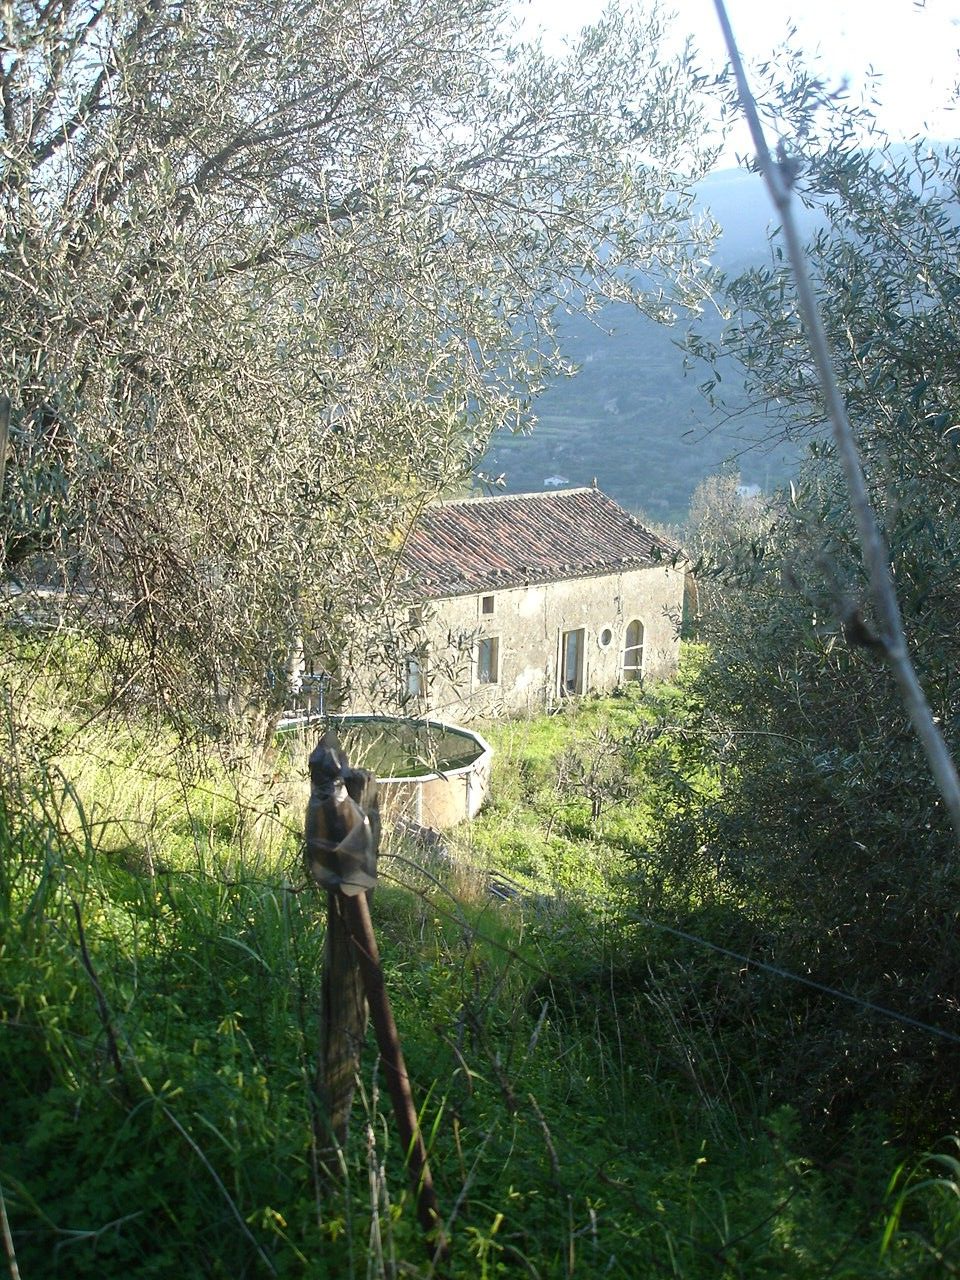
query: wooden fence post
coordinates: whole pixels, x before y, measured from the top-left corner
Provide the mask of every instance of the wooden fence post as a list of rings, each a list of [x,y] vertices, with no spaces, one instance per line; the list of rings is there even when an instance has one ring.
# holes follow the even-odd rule
[[[380,831],[376,779],[368,770],[351,769],[334,735],[327,732],[310,756],[311,792],[305,823],[305,862],[312,879],[327,891],[328,915],[322,990],[321,1042],[318,1083],[330,1131],[320,1136],[320,1148],[327,1161],[345,1141],[369,1006],[380,1054],[414,1193],[418,1216],[434,1260],[445,1256],[447,1248],[429,1166],[400,1043],[386,989],[367,899],[376,881]]]

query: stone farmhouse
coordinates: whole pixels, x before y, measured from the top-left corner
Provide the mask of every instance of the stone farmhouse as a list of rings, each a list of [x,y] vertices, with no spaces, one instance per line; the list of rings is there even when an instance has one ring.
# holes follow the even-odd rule
[[[595,487],[568,490],[443,502],[426,508],[414,527],[402,552],[400,569],[407,582],[409,640],[394,676],[406,713],[454,720],[541,711],[566,698],[612,689],[633,681],[669,678],[677,667],[686,572],[674,549]],[[352,711],[382,709],[356,694],[350,699]]]

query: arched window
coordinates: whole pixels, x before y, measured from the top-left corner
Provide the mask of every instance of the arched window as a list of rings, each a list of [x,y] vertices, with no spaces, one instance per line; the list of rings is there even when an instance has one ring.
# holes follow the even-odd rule
[[[644,627],[642,621],[634,620],[629,623],[626,633],[623,662],[623,681],[638,681],[642,679],[644,636]]]

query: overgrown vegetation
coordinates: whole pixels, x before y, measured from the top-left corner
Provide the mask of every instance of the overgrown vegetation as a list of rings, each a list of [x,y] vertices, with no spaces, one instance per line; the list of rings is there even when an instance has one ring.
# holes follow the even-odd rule
[[[931,1166],[888,1147],[896,1126],[878,1110],[812,1138],[808,1115],[778,1094],[775,1046],[791,1016],[762,979],[642,925],[635,904],[673,893],[650,857],[665,816],[657,799],[683,780],[700,794],[717,794],[719,784],[664,727],[692,697],[687,686],[582,705],[579,712],[497,728],[496,803],[445,861],[390,840],[373,908],[443,1208],[451,1221],[452,1276],[938,1276],[957,1260],[956,1176],[945,1147]],[[221,764],[190,776],[90,728],[70,759],[32,766],[22,754],[3,791],[0,1071],[5,1082],[0,1179],[21,1275],[430,1275],[370,1046],[340,1182],[324,1186],[313,1162],[315,1056],[324,911],[300,874],[296,778],[254,800]],[[481,873],[485,858],[530,887],[512,903],[493,902]],[[686,923],[712,905],[700,894]],[[605,798],[594,820],[596,783]]]
[[[289,688],[281,673],[310,631],[333,669],[348,662],[346,619],[379,621],[396,584],[390,566],[418,504],[464,478],[496,423],[519,420],[547,370],[562,371],[554,312],[623,297],[661,316],[654,272],[684,297],[699,289],[699,243],[679,162],[703,163],[693,60],[661,61],[659,19],[608,14],[559,61],[510,44],[498,2],[391,4],[253,6],[217,0],[176,7],[14,5],[0,52],[4,295],[15,339],[4,352],[2,504],[4,750],[0,778],[0,1231],[10,1276],[431,1276],[372,1054],[365,1055],[355,1123],[336,1178],[320,1175],[315,1074],[324,911],[300,869],[301,763],[275,748],[268,731]],[[492,808],[443,855],[390,840],[373,909],[452,1246],[449,1276],[938,1277],[960,1271],[960,1106],[956,844],[880,657],[885,650],[786,278],[777,263],[719,283],[734,323],[691,344],[719,371],[736,360],[761,412],[778,405],[786,437],[811,441],[808,467],[790,496],[744,508],[727,480],[704,490],[690,544],[702,567],[703,639],[678,683],[491,730],[499,750]],[[956,700],[959,149],[866,150],[851,141],[866,120],[829,109],[820,84],[792,62],[761,98],[782,124],[784,164],[820,226],[811,252],[840,378],[886,536],[917,669],[951,749],[960,746]],[[487,894],[491,868],[516,890],[507,902]]]
[[[958,945],[956,904],[960,880],[957,840],[885,659],[891,647],[890,622],[875,606],[834,444],[823,426],[823,395],[811,375],[810,357],[782,262],[723,283],[733,320],[721,348],[706,346],[717,377],[730,361],[739,365],[757,402],[777,406],[783,432],[809,441],[808,458],[791,492],[750,513],[730,500],[725,517],[701,525],[700,548],[715,584],[702,625],[713,655],[696,684],[697,707],[681,729],[700,745],[705,768],[723,771],[733,782],[711,806],[683,800],[660,849],[675,879],[692,887],[712,884],[717,898],[741,912],[732,945],[942,1029],[942,1037],[893,1032],[850,1008],[809,1007],[795,1049],[796,1088],[837,1113],[856,1111],[864,1092],[895,1100],[903,1125],[923,1132],[928,1124],[957,1123]],[[778,126],[805,151],[797,195],[827,220],[808,249],[839,383],[861,455],[869,494],[885,539],[912,663],[954,760],[960,750],[956,692],[959,535],[955,498],[958,472],[956,347],[960,153],[955,145],[857,146],[850,114],[824,111],[819,88],[798,73],[790,114]],[[820,149],[808,140],[816,123]]]

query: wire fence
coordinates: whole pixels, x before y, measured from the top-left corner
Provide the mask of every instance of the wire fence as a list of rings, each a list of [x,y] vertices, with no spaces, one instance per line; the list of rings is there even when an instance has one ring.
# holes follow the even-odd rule
[[[749,968],[815,991],[858,1008],[876,1017],[891,1021],[949,1043],[960,1044],[960,1035],[907,1013],[864,998],[852,992],[723,945],[672,924],[633,912],[608,899],[597,899],[596,906],[601,910],[620,914],[631,923],[725,957]],[[418,847],[429,836],[430,857],[419,862],[396,853],[385,852],[384,858],[391,858],[426,876],[435,887],[447,892],[442,877],[431,874],[427,861],[440,870],[455,868],[470,873],[482,884],[492,900],[505,905],[542,907],[545,902],[555,900],[555,895],[547,888],[538,888],[532,892],[518,880],[497,868],[479,867],[450,853],[440,835],[428,829],[411,830],[409,823],[399,823],[397,841]],[[254,816],[271,821],[282,832],[299,840],[303,832],[276,812],[248,802],[225,788],[192,784],[211,798],[234,803]],[[529,960],[474,926],[469,926],[478,938],[496,949],[503,949],[529,966]],[[174,771],[145,769],[142,762],[137,766],[155,780],[184,785],[184,779]],[[398,886],[424,897],[425,893],[410,881],[391,874],[390,879]],[[97,761],[105,766],[117,766],[120,762],[100,756]],[[463,926],[466,918],[459,912],[454,918]],[[531,965],[541,973],[547,972],[538,966]],[[434,902],[434,909],[443,910]]]

